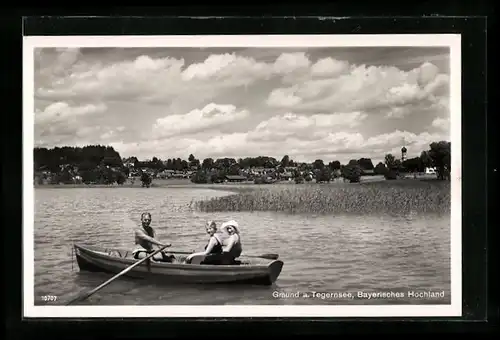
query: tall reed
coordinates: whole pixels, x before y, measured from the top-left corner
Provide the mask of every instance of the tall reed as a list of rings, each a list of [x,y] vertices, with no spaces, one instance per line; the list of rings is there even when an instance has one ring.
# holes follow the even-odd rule
[[[291,213],[310,213],[317,214],[340,213],[376,213],[383,212],[387,213],[430,212],[446,212],[450,210],[451,196],[449,182],[436,183],[408,180],[406,181],[386,181],[378,183],[363,184],[329,185],[273,185],[265,187],[259,187],[251,191],[242,192],[237,194],[195,202],[195,208],[204,212],[239,211],[273,211]]]

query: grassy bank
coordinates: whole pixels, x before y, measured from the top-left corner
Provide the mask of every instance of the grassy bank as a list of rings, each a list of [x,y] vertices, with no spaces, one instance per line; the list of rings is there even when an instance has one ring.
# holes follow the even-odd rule
[[[245,190],[233,195],[196,202],[194,207],[205,212],[228,211],[273,211],[291,213],[312,213],[316,214],[335,213],[375,213],[382,212],[389,213],[412,212],[445,212],[450,210],[451,197],[449,181],[394,180],[361,184],[302,185],[287,186],[283,185],[261,186],[249,190]]]
[[[233,183],[211,184],[197,184],[193,183],[188,179],[155,179],[149,188],[185,188],[206,189],[210,189],[224,191],[229,191],[237,193],[244,192],[248,192],[263,186],[271,186],[269,185],[256,185],[252,183]],[[122,185],[114,184],[110,185],[102,184],[45,184],[41,185],[37,184],[33,185],[36,188],[73,189],[78,188],[111,188],[109,189],[118,188],[142,188],[142,183],[139,181],[132,182],[128,181]],[[272,184],[275,185],[282,185],[280,184]]]
[[[139,180],[135,180],[134,182],[128,180],[123,184],[119,185],[115,183],[110,185],[102,184],[86,184],[82,183],[76,184],[35,184],[34,187],[37,188],[56,188],[60,189],[75,188],[141,188],[143,183]],[[152,188],[159,187],[163,187],[183,185],[188,185],[192,182],[188,179],[155,179],[151,185]]]

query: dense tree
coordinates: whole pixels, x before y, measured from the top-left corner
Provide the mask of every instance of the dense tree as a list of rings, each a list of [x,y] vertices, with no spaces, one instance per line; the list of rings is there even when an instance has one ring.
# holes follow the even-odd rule
[[[34,148],[34,164],[36,164],[35,171],[48,171],[53,174],[52,179],[52,183],[72,183],[77,174],[81,175],[83,183],[95,183],[110,184],[116,181],[118,173],[125,172],[122,159],[117,151],[116,152],[112,146],[92,145],[81,147],[55,147],[51,149],[43,148]]]
[[[360,158],[358,161],[358,165],[360,166],[362,170],[374,170],[374,166],[371,159],[369,158]]]
[[[275,158],[266,156],[259,156],[257,157],[249,157],[243,158],[237,163],[239,164],[241,168],[245,169],[246,168],[272,168],[277,167],[280,163]]]
[[[342,170],[342,175],[345,179],[349,180],[350,183],[356,183],[360,181],[361,173],[361,169],[359,165],[358,166],[357,161],[352,161],[347,165],[343,167],[342,166],[341,172]]]
[[[166,169],[170,170],[174,170],[173,163],[172,159],[167,159],[166,165]]]
[[[325,166],[323,160],[319,159],[318,159],[313,162],[313,169],[317,169],[320,170],[324,168]]]
[[[428,151],[422,151],[420,157],[421,165],[422,163],[423,167],[432,167],[432,159],[430,156]]]
[[[401,162],[398,158],[397,160],[394,155],[390,154],[386,154],[384,160],[385,160],[386,170],[384,171],[384,175],[385,179],[390,180],[397,179],[401,166]]]
[[[141,179],[142,185],[143,187],[147,187],[149,188],[152,182],[152,178],[148,173],[144,172],[141,175]]]
[[[228,175],[239,175],[240,173],[240,167],[237,163],[233,163],[229,168],[227,172]]]
[[[215,161],[214,166],[218,169],[228,169],[233,165],[237,163],[235,159],[233,158],[220,158]]]
[[[220,183],[224,181],[227,174],[225,170],[220,170],[218,169],[210,173],[210,182],[215,183]]]
[[[202,163],[202,168],[206,170],[209,170],[213,168],[214,166],[214,160],[211,158],[205,158]]]
[[[306,171],[312,169],[307,163],[300,163],[298,167],[300,171],[303,171],[301,172]]]
[[[383,174],[386,180],[394,180],[398,178],[399,172],[394,168],[388,169],[390,168],[386,168],[386,169]]]
[[[428,154],[431,160],[432,166],[436,167],[438,178],[442,180],[449,177],[451,169],[451,142],[441,141],[439,142],[434,142],[429,145],[430,149],[428,150]]]
[[[120,172],[116,176],[116,183],[120,185],[123,185],[126,181],[127,178],[125,174]]]
[[[386,167],[389,169],[393,169],[394,168],[396,164],[396,160],[394,156],[395,155],[390,154],[386,154],[384,159]]]
[[[285,155],[282,159],[280,163],[281,166],[284,167],[288,167],[290,162],[290,159],[288,155]]]
[[[199,170],[191,176],[191,182],[199,184],[207,183],[209,179],[207,174],[206,172],[202,170]]]
[[[332,174],[330,169],[328,167],[324,167],[324,168],[317,170],[316,177],[316,181],[317,183],[326,182],[330,182],[332,178]]]
[[[341,165],[340,161],[333,161],[329,163],[328,166],[331,170],[340,170],[341,166]]]
[[[200,161],[198,159],[197,160],[193,154],[190,154],[188,158],[188,167],[191,169],[198,169],[200,166]]]
[[[384,175],[387,170],[385,163],[380,162],[375,166],[374,170],[375,174],[380,175]]]
[[[109,146],[95,145],[90,145],[83,147],[56,147],[52,149],[42,148],[34,148],[34,161],[38,168],[34,170],[47,169],[52,172],[58,172],[61,165],[70,164],[80,167],[82,164],[88,168],[94,168],[101,164],[108,165],[114,167],[122,167],[123,163],[119,153],[115,151],[113,147]]]
[[[413,157],[415,158],[410,158],[403,161],[402,166],[406,172],[422,172],[425,170],[423,164],[420,157]]]

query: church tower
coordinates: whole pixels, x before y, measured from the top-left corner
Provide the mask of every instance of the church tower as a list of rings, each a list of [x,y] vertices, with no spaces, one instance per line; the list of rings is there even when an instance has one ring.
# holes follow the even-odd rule
[[[407,149],[404,145],[401,150],[401,161],[404,162],[407,158]]]

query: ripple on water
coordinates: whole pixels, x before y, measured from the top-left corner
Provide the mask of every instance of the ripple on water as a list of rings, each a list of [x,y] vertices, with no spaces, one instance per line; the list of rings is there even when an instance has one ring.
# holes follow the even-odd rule
[[[94,273],[80,273],[72,256],[71,244],[75,242],[95,246],[128,248],[133,246],[133,230],[139,223],[140,213],[150,211],[153,215],[153,224],[160,239],[167,240],[178,250],[201,250],[207,241],[204,227],[206,220],[214,220],[219,224],[225,220],[236,219],[240,223],[245,254],[278,253],[285,264],[276,285],[271,287],[251,287],[161,286],[150,285],[142,281],[122,279],[115,282],[82,304],[254,304],[341,303],[329,301],[300,301],[273,298],[271,292],[277,289],[285,291],[329,291],[406,289],[440,289],[449,292],[450,283],[449,252],[449,218],[413,214],[409,216],[311,216],[261,212],[201,213],[189,209],[192,199],[224,195],[228,193],[203,189],[170,188],[149,190],[141,190],[136,188],[94,189],[37,189],[35,196],[35,295],[59,293],[60,300],[76,296],[78,293],[95,287],[111,276]]]

